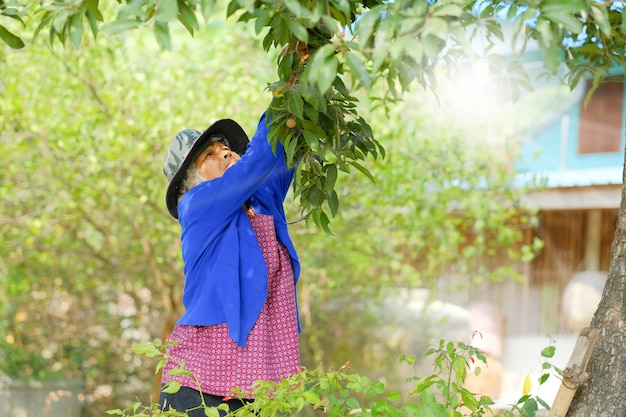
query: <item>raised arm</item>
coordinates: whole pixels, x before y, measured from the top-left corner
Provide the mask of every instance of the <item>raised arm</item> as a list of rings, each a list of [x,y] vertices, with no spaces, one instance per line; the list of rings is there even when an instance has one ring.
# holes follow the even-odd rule
[[[267,135],[269,127],[266,123],[265,115],[263,115],[258,124],[257,129],[245,153],[237,163],[225,172],[223,176],[209,181],[204,182],[190,190],[182,199],[179,206],[179,220],[184,227],[187,222],[201,221],[206,226],[220,222],[228,221],[264,182],[268,180],[275,170],[284,159],[282,145],[278,144],[275,155],[268,142]],[[279,187],[284,186],[284,181],[280,181]]]

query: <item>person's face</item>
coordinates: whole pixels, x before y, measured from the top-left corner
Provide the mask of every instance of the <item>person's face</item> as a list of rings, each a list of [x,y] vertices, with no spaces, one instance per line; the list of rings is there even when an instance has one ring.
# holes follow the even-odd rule
[[[202,152],[195,160],[194,163],[199,170],[202,176],[208,181],[223,176],[226,170],[235,164],[240,159],[239,155],[221,142],[213,142],[209,147]]]

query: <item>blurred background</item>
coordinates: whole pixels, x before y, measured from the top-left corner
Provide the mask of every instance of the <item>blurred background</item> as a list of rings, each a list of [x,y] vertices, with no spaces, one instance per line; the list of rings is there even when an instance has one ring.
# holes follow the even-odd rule
[[[302,326],[301,347],[303,365],[339,367],[350,360],[350,370],[381,380],[391,389],[407,390],[406,377],[427,375],[432,369],[427,360],[411,366],[399,359],[407,354],[420,358],[439,339],[470,342],[473,330],[483,334],[472,341],[488,354],[488,366],[474,387],[502,402],[518,399],[525,374],[541,370],[540,348],[557,343],[557,365],[565,366],[578,331],[589,322],[601,293],[609,263],[621,187],[623,87],[613,82],[601,87],[586,108],[581,103],[588,84],[572,92],[555,81],[543,80],[516,102],[500,90],[484,66],[476,65],[450,71],[442,77],[436,95],[417,87],[386,111],[376,104],[384,92],[374,89],[361,97],[364,114],[388,155],[369,164],[375,183],[358,173],[340,174],[340,209],[328,235],[305,221],[295,198],[286,202],[292,236],[301,257],[302,272],[298,288]],[[159,380],[155,373],[156,360],[133,353],[130,347],[166,337],[181,313],[182,269],[178,223],[168,215],[164,202],[166,180],[161,170],[170,141],[181,128],[204,129],[218,118],[234,118],[251,134],[272,97],[264,88],[275,79],[276,51],[266,54],[252,28],[217,17],[192,38],[186,33],[174,34],[172,50],[161,51],[149,33],[130,32],[119,38],[86,39],[80,49],[50,47],[42,37],[21,51],[0,47],[0,153],[4,158],[0,187],[0,361],[2,402],[12,416],[30,415],[16,401],[21,394],[51,415],[92,417],[139,401],[154,402]],[[24,384],[34,386],[44,397],[9,391]],[[540,60],[530,50],[525,64],[531,73]]]

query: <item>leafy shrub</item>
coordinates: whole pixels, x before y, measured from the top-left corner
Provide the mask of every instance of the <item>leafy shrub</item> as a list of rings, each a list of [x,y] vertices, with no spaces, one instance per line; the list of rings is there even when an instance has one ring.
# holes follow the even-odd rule
[[[426,356],[433,356],[433,373],[425,377],[412,377],[407,382],[415,386],[405,398],[400,392],[387,390],[383,383],[349,371],[349,362],[338,369],[303,369],[298,373],[277,383],[264,381],[256,381],[253,394],[256,400],[246,404],[238,410],[228,413],[228,406],[204,407],[206,417],[218,417],[221,409],[234,417],[273,417],[277,415],[325,415],[333,417],[352,415],[367,417],[398,417],[403,416],[430,417],[495,416],[510,417],[517,415],[524,417],[535,416],[541,405],[549,410],[549,405],[537,396],[531,394],[526,383],[521,398],[502,414],[496,414],[491,407],[495,403],[490,397],[471,392],[464,385],[470,371],[477,376],[481,373],[480,363],[486,365],[486,358],[480,350],[466,343],[446,341],[442,339],[438,345],[428,350]],[[137,402],[123,409],[108,410],[108,414],[130,417],[186,417],[186,413],[173,410],[160,410],[157,403],[147,405]],[[165,345],[159,342],[134,347],[133,351],[151,357],[160,357],[157,368],[162,369],[166,363]],[[551,345],[540,352],[544,360],[539,385],[545,383],[551,375],[551,370],[555,368],[546,361],[554,356],[555,347]],[[173,380],[162,388],[166,392],[175,393],[181,386]],[[169,372],[190,374],[182,365]],[[415,358],[407,356],[401,359],[414,364]],[[239,392],[235,389],[232,397],[237,399]]]

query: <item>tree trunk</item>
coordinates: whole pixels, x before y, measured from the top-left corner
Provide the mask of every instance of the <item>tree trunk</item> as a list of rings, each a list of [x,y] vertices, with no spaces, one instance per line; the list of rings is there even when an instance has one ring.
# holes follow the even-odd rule
[[[590,375],[589,380],[578,389],[567,414],[568,417],[626,417],[626,255],[626,189],[623,184],[620,209],[616,227],[615,238],[612,249],[610,269],[601,300],[590,325],[591,329],[599,329],[600,335],[589,361],[587,371]],[[623,175],[623,183],[626,184],[626,169]]]

